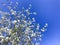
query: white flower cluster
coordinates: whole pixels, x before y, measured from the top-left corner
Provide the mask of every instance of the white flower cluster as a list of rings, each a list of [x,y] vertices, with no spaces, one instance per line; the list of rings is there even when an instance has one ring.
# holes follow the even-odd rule
[[[33,18],[35,17],[31,18],[31,15],[35,15],[38,13],[34,12],[30,12],[31,4],[29,4],[29,8],[28,9],[22,8],[22,11],[17,11],[12,8],[10,7],[12,6],[8,6],[7,6],[9,10],[9,12],[6,12],[0,11],[1,20],[0,21],[0,44],[3,45],[41,45],[37,42],[40,42],[42,38],[42,32],[45,32],[47,25],[47,24],[41,29],[40,30],[40,25],[35,22],[35,18]],[[10,1],[10,5],[13,5],[11,3],[14,3],[12,2],[11,2]],[[18,2],[16,2],[16,5],[18,5]],[[4,4],[4,6],[5,6],[5,5]]]

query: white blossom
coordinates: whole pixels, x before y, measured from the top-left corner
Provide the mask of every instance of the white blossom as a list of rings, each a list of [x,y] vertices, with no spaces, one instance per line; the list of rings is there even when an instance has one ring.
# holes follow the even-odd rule
[[[40,45],[40,42],[37,42],[42,40],[42,32],[45,32],[48,25],[46,22],[45,26],[42,29],[40,29],[40,24],[37,23],[34,17],[33,18],[31,17],[32,15],[37,15],[37,13],[36,12],[30,12],[31,6],[33,5],[29,4],[29,7],[26,9],[23,6],[21,11],[19,10],[17,11],[14,9],[19,6],[17,6],[19,3],[17,2],[15,3],[16,5],[14,7],[11,7],[11,6],[14,2],[11,1],[10,3],[7,7],[8,8],[9,12],[6,12],[6,11],[0,11],[0,14],[2,19],[0,20],[0,43],[4,45],[7,45],[8,43],[10,43],[10,45]],[[7,4],[4,4],[3,6]],[[12,16],[13,16],[13,19]],[[9,6],[9,5],[11,5]],[[31,15],[31,14],[33,14]],[[33,41],[35,41],[33,42]],[[14,7],[15,7],[15,8]],[[36,42],[36,43],[35,43]]]

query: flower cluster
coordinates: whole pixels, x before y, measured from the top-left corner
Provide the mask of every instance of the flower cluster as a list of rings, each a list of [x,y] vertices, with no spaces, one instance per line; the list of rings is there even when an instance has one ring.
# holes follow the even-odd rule
[[[0,10],[0,17],[1,15],[0,24],[0,44],[3,45],[41,45],[37,42],[40,42],[42,39],[42,32],[45,32],[47,25],[47,23],[41,30],[40,28],[40,24],[39,24],[35,22],[35,18],[33,18],[35,17],[31,18],[31,15],[35,15],[38,13],[34,12],[30,12],[31,4],[29,4],[29,8],[27,9],[26,9],[23,7],[21,11],[17,11],[12,8],[11,7],[11,6],[7,6],[7,7],[9,10],[9,12],[3,11]],[[12,5],[13,2],[10,2],[10,5]],[[16,5],[18,5],[18,2],[16,2]],[[3,4],[4,6],[6,5],[4,4]],[[16,8],[16,7],[17,6],[13,7]]]

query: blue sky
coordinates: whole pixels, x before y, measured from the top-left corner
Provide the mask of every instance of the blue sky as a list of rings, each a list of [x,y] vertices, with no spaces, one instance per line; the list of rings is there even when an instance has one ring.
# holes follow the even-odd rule
[[[17,8],[17,10],[20,9],[20,6],[28,7],[27,6],[30,3],[32,4],[32,11],[36,11],[37,12],[37,16],[36,16],[36,22],[39,22],[41,24],[42,27],[45,23],[48,23],[48,28],[47,28],[47,31],[44,33],[44,36],[42,42],[41,42],[41,45],[60,45],[60,1],[59,0],[18,0],[20,2],[20,6]],[[3,0],[2,1],[0,0],[0,4],[1,2],[5,2],[6,3],[6,1]],[[0,7],[2,7],[1,4]],[[4,7],[3,7],[4,8]],[[5,9],[4,9],[5,10]]]
[[[34,7],[38,9],[36,9],[38,13],[38,21],[43,25],[44,22],[48,22],[48,29],[43,38],[43,40],[41,44],[42,45],[60,45],[60,1],[56,0],[41,0],[37,1],[32,1],[35,3],[32,3],[36,6]]]

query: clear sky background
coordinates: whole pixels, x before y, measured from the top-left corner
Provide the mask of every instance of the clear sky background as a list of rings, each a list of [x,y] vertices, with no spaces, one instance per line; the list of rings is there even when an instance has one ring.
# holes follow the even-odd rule
[[[36,11],[37,12],[36,21],[37,23],[38,21],[41,25],[42,26],[46,23],[48,23],[48,27],[46,32],[44,34],[43,41],[42,39],[41,45],[60,45],[60,0],[17,0],[20,2],[19,7],[15,10],[18,10],[22,7],[20,6],[28,7],[28,3],[29,5],[31,2],[32,6],[32,11]],[[0,0],[0,4],[2,2],[6,2],[5,3],[8,1],[4,0]],[[1,5],[0,6],[0,7],[0,8],[4,8],[5,11],[7,9],[5,8]],[[15,0],[14,1],[15,3]]]

